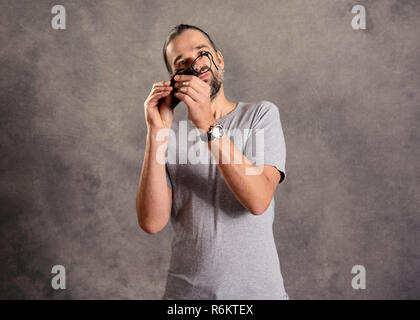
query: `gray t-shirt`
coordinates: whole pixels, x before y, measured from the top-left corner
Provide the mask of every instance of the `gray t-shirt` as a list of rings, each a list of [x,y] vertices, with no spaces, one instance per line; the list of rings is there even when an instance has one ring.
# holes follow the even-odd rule
[[[167,183],[172,189],[172,198],[171,221],[175,234],[172,243],[172,252],[163,299],[288,299],[283,283],[278,255],[273,235],[273,226],[275,207],[274,196],[266,211],[261,215],[255,215],[250,212],[238,201],[225,182],[206,143],[200,140],[198,131],[189,119],[173,122],[169,137],[166,158]],[[222,125],[236,147],[255,165],[265,164],[274,166],[279,170],[284,182],[285,172],[286,149],[279,111],[276,105],[268,101],[261,101],[257,103],[239,102],[235,109],[225,116],[216,120]]]

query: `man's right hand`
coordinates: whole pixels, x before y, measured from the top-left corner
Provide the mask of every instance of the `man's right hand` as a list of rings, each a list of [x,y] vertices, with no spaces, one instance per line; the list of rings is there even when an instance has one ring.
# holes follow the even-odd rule
[[[173,117],[174,117],[173,110],[170,106],[172,101],[171,91],[174,89],[170,85],[170,81],[162,81],[154,84],[151,91],[144,104],[145,117],[148,130],[157,130],[166,128],[170,129],[172,125]]]

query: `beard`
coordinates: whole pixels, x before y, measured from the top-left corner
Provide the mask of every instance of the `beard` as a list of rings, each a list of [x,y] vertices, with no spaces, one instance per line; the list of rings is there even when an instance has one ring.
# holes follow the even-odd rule
[[[223,73],[221,78],[218,73],[216,76],[213,71],[213,70],[210,69],[210,71],[212,75],[210,84],[211,90],[210,96],[210,100],[213,101],[220,89],[223,82]]]

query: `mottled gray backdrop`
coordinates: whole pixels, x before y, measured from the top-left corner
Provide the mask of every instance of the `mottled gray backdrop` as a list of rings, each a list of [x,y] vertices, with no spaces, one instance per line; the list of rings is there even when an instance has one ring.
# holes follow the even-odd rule
[[[156,235],[148,235],[138,227],[135,206],[135,198],[144,152],[146,127],[142,105],[154,82],[169,79],[161,55],[162,46],[170,28],[179,23],[195,24],[208,32],[224,54],[226,64],[225,89],[228,98],[234,101],[270,100],[279,107],[287,146],[287,179],[276,191],[275,237],[286,287],[291,299],[387,299],[420,298],[419,140],[420,136],[420,2],[390,0],[248,1],[144,1],[126,0],[88,1],[62,0],[58,1],[0,0],[0,14],[1,196],[0,298],[43,299],[159,299],[163,293],[170,256],[171,225]],[[51,28],[51,7],[61,3],[67,10],[67,30],[58,31]],[[59,263],[67,269],[67,290],[56,291],[51,288],[51,268]],[[367,30],[353,30],[351,9],[356,3],[365,5],[367,12]],[[354,290],[351,286],[351,267],[358,264],[364,265],[367,271],[366,290]],[[177,110],[177,118],[187,111],[184,105]]]

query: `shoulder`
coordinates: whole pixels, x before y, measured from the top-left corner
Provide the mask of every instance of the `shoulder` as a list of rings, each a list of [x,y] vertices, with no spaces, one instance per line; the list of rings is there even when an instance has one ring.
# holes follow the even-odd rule
[[[279,115],[279,108],[272,102],[266,100],[262,100],[258,102],[259,108],[259,112],[265,115],[275,116]]]
[[[248,114],[251,121],[251,127],[256,126],[260,123],[275,121],[280,119],[280,113],[279,109],[276,104],[270,101],[266,100],[262,100],[255,102],[249,102],[244,104],[244,111]]]
[[[244,103],[244,108],[247,112],[256,114],[259,117],[267,115],[279,114],[279,108],[274,103],[267,100],[261,100],[257,102],[250,102]]]

